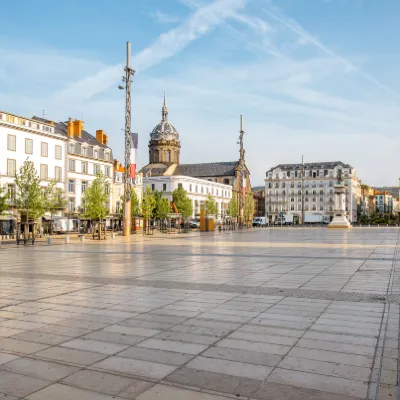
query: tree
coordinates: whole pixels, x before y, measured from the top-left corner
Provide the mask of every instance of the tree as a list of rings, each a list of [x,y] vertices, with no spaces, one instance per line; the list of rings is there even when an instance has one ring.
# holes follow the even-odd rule
[[[135,190],[132,187],[131,190],[131,218],[139,216],[141,212],[140,203]],[[124,206],[125,202],[124,198],[125,199],[124,195],[123,195],[120,197],[122,202],[122,208],[120,209],[120,213],[123,214]]]
[[[145,219],[145,223],[146,223],[145,229],[147,230],[149,226],[149,221],[152,216],[153,212],[154,209],[156,205],[156,201],[154,196],[149,186],[146,186],[146,191],[143,198],[142,205],[142,214]]]
[[[1,187],[0,188],[0,214],[1,214],[8,209],[9,205],[7,203],[8,195],[7,193],[3,194],[4,191],[5,193],[5,189]]]
[[[248,222],[252,220],[253,219],[254,211],[254,199],[252,194],[250,193],[245,196],[244,203],[243,214],[245,222]]]
[[[15,176],[16,194],[16,205],[20,214],[25,216],[27,222],[31,219],[35,220],[36,219],[43,215],[45,208],[44,199],[42,195],[41,181],[34,166],[33,162],[27,159],[16,174]]]
[[[205,202],[205,214],[208,215],[214,215],[218,214],[218,208],[214,198],[213,198],[209,193]]]
[[[232,193],[232,198],[228,205],[227,214],[232,217],[235,218],[237,218],[239,214],[239,210],[237,201],[237,197],[235,193]]]
[[[108,211],[109,189],[109,183],[105,175],[100,172],[92,183],[86,190],[84,195],[86,208],[85,212],[85,216],[93,220],[97,220],[102,221],[106,216]]]
[[[153,218],[160,220],[166,219],[170,211],[170,205],[168,199],[162,197],[163,192],[159,191],[155,191],[153,194],[155,201],[155,207],[153,211]]]
[[[182,216],[183,218],[187,218],[191,216],[192,216],[193,210],[192,203],[190,199],[188,198],[187,193],[181,186],[173,191],[173,202],[175,205],[178,211]]]
[[[58,182],[55,178],[49,182],[46,192],[45,197],[45,211],[49,212],[51,216],[51,221],[50,234],[52,234],[53,224],[53,215],[60,211],[65,209],[67,204],[64,194],[62,190],[56,186]]]

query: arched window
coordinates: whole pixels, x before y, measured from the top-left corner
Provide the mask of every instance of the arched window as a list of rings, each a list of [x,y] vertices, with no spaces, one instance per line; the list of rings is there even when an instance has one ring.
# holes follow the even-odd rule
[[[168,162],[172,161],[171,160],[171,152],[172,151],[168,150],[166,152],[166,157],[165,161]]]
[[[229,185],[230,181],[229,183],[229,179],[225,178],[223,182],[225,184]]]
[[[159,162],[159,154],[158,150],[155,150],[153,154],[153,158],[155,163]]]

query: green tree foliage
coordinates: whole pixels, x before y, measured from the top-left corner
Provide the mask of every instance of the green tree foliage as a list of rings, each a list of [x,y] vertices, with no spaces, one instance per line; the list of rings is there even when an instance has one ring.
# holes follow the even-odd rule
[[[137,195],[135,190],[132,187],[131,190],[131,218],[139,216],[141,212],[140,203]],[[124,195],[121,196],[122,206],[120,210],[120,213],[123,214],[124,206],[125,202],[124,198],[125,199]]]
[[[249,222],[252,221],[254,214],[254,207],[255,207],[254,203],[254,199],[252,193],[245,195],[243,214],[245,222]]]
[[[7,203],[8,195],[5,189],[1,187],[0,188],[0,214],[1,214],[9,208],[8,204]]]
[[[51,232],[52,234],[53,219],[53,215],[65,209],[67,204],[66,199],[62,190],[56,186],[58,182],[55,178],[49,182],[46,192],[44,201],[45,205],[45,211],[49,212],[51,216]]]
[[[149,186],[146,186],[146,191],[143,198],[142,207],[142,213],[143,217],[147,220],[151,218],[153,214],[153,211],[156,205],[156,200]]]
[[[93,220],[103,220],[106,216],[108,211],[109,189],[110,191],[109,183],[105,175],[98,173],[95,179],[92,183],[86,190],[84,195],[86,208],[85,216]]]
[[[217,215],[218,213],[218,208],[215,200],[209,193],[205,202],[205,214],[208,215]]]
[[[190,199],[188,198],[187,193],[182,187],[178,188],[173,191],[173,202],[175,205],[178,211],[182,216],[183,218],[187,218],[191,216],[192,216],[193,210],[192,203]]]
[[[238,206],[236,193],[232,193],[232,198],[228,205],[227,214],[232,217],[236,218],[239,214],[239,210]]]
[[[169,202],[167,198],[162,197],[163,193],[163,192],[159,191],[155,191],[153,194],[155,201],[155,207],[153,211],[153,218],[157,219],[158,220],[166,219],[170,211],[170,206]]]
[[[45,208],[44,199],[42,195],[41,181],[34,166],[33,162],[27,159],[16,174],[15,176],[16,194],[15,202],[20,214],[25,216],[28,222],[31,219],[35,220],[44,214]]]

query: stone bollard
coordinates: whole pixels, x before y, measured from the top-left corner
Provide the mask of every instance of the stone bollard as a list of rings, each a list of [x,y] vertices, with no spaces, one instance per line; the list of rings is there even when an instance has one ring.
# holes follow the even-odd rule
[[[48,238],[47,243],[48,241],[48,245],[52,245],[53,244],[52,239],[53,238]]]
[[[80,236],[80,241],[83,242],[84,242],[85,236],[83,235]]]
[[[114,241],[115,237],[115,232],[111,232],[111,239],[113,239]]]
[[[371,227],[370,223],[368,226],[369,227]]]
[[[69,244],[68,243],[70,242],[70,238],[68,234],[65,238],[65,243]]]

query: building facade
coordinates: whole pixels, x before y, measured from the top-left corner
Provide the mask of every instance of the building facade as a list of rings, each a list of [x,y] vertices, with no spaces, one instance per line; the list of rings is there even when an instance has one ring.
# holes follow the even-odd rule
[[[256,187],[252,189],[253,193],[254,205],[254,217],[265,217],[266,213],[265,212],[265,191],[264,187]]]
[[[67,187],[66,174],[66,157],[68,140],[67,137],[58,131],[54,122],[50,121],[41,121],[34,119],[26,118],[9,113],[0,111],[0,186],[6,189],[10,196],[10,203],[15,191],[15,175],[23,164],[27,159],[33,162],[36,170],[41,180],[44,191],[51,179],[58,179],[57,187],[65,192]]]
[[[347,217],[351,223],[357,221],[357,203],[360,190],[360,183],[357,177],[355,169],[349,165],[339,162],[326,162],[299,164],[281,164],[271,169],[266,172],[265,187],[265,209],[270,221],[274,222],[281,213],[286,214],[293,214],[300,222],[302,214],[316,214],[333,217],[334,209],[334,186],[337,181],[337,173],[340,168],[343,173],[343,182],[347,189],[346,198],[346,205]]]
[[[182,175],[176,175],[170,176],[143,177],[143,190],[145,191],[147,187],[150,187],[152,191],[158,190],[163,192],[163,195],[171,202],[174,189],[183,188],[187,193],[188,198],[192,201],[193,212],[192,217],[199,216],[201,205],[204,205],[209,194],[215,199],[218,211],[218,217],[223,218],[226,214],[227,207],[232,197],[232,186],[215,182]]]
[[[369,217],[376,212],[376,203],[375,190],[366,185],[361,185],[360,207],[360,215],[365,215],[363,216]]]
[[[393,213],[393,197],[391,193],[387,191],[376,191],[375,193],[376,205],[376,212],[381,213]]]
[[[175,126],[170,123],[168,119],[168,109],[164,94],[164,100],[162,108],[162,116],[161,120],[155,127],[150,134],[149,149],[149,164],[142,168],[144,187],[151,182],[151,179],[155,177],[179,177],[180,181],[184,177],[191,178],[195,178],[203,181],[230,186],[231,197],[236,195],[237,199],[241,190],[246,193],[251,194],[250,173],[242,158],[242,165],[240,165],[240,160],[236,161],[203,163],[185,164],[180,164],[180,151],[181,147],[179,134]],[[220,198],[221,208],[221,214],[224,214],[227,207],[227,203]],[[202,187],[212,189],[213,185],[209,183],[202,183]],[[201,201],[201,193],[196,193],[200,196],[198,201]],[[191,192],[193,196],[196,192]],[[184,180],[178,183],[184,183]]]

